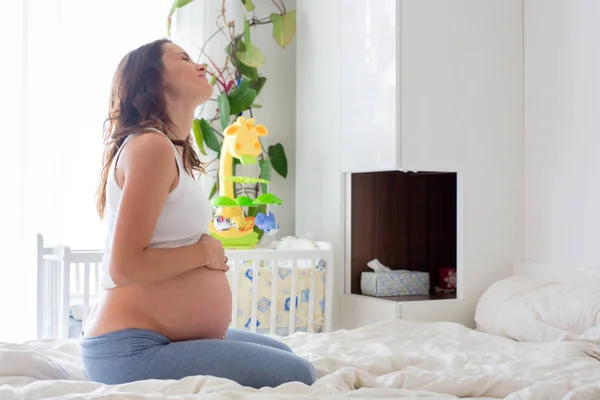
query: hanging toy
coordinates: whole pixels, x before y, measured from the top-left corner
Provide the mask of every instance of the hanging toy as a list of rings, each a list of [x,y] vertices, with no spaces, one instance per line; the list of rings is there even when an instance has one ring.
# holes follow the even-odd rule
[[[262,125],[255,125],[255,120],[239,116],[236,121],[224,130],[224,138],[222,144],[218,176],[219,182],[219,195],[211,203],[215,210],[214,216],[209,226],[209,231],[212,236],[220,240],[224,248],[250,249],[255,248],[259,240],[259,234],[254,230],[255,226],[265,232],[273,231],[274,226],[268,225],[268,231],[260,227],[266,225],[256,226],[256,217],[248,216],[244,211],[244,207],[256,207],[261,205],[282,204],[281,200],[272,194],[264,193],[253,200],[245,196],[235,197],[234,188],[234,183],[252,183],[269,184],[268,180],[257,178],[233,176],[233,158],[239,159],[242,165],[256,164],[257,158],[261,153],[260,136],[266,136],[269,131]],[[269,213],[270,217],[258,213],[263,216],[276,224],[274,217]]]

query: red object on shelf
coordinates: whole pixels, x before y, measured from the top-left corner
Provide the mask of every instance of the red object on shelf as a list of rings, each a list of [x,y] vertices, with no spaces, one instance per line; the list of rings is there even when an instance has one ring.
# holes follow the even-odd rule
[[[439,283],[438,288],[445,290],[456,290],[456,284],[457,280],[456,273],[456,268],[440,268],[440,272]]]

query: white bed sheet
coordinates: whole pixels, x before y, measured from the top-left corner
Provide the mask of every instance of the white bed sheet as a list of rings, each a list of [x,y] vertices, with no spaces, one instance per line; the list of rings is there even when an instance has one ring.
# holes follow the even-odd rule
[[[583,400],[600,398],[600,362],[589,354],[597,356],[593,344],[573,342],[521,343],[471,330],[455,323],[427,323],[393,320],[354,330],[311,335],[300,332],[283,340],[297,353],[311,360],[317,368],[319,380],[311,387],[296,383],[258,390],[242,387],[231,381],[212,377],[190,377],[177,381],[146,381],[110,386],[87,381],[80,364],[77,341],[41,341],[0,346],[0,399],[108,399],[117,398],[140,399],[315,399],[377,399],[381,398],[450,400],[458,398],[499,399],[552,399]]]

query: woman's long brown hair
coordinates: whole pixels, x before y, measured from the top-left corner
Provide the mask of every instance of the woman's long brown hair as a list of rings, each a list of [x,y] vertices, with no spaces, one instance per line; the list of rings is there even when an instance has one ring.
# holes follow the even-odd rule
[[[193,148],[191,135],[184,141],[171,139],[175,137],[173,124],[168,116],[162,75],[163,69],[162,57],[164,44],[171,42],[167,39],[160,39],[142,46],[128,53],[120,62],[114,75],[110,95],[108,116],[104,125],[104,143],[103,166],[101,172],[100,182],[97,192],[97,211],[101,219],[104,217],[106,205],[106,184],[111,165],[119,149],[126,137],[133,133],[145,132],[148,128],[153,128],[163,132],[176,145],[183,147],[183,157],[185,171],[191,175],[194,170],[204,172],[204,167]]]

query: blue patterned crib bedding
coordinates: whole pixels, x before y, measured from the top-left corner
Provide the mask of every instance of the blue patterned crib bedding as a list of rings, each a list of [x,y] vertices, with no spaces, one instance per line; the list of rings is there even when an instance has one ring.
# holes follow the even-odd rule
[[[290,308],[295,305],[295,331],[307,331],[309,319],[309,308],[311,292],[311,276],[314,275],[314,313],[313,326],[315,332],[320,332],[324,322],[325,298],[325,270],[323,261],[299,261],[296,270],[297,275],[295,296],[291,295],[292,277],[291,263],[282,263],[278,260],[275,274],[276,284],[276,302],[272,299],[273,271],[274,266],[273,262],[261,261],[258,271],[257,319],[256,323],[257,331],[266,333],[270,331],[271,313],[276,311],[276,334],[281,335],[287,335],[290,321]],[[234,290],[233,274],[238,273],[237,295],[232,300],[237,303],[237,328],[250,330],[252,310],[253,270],[252,262],[240,262],[239,264],[227,274],[230,285]]]

